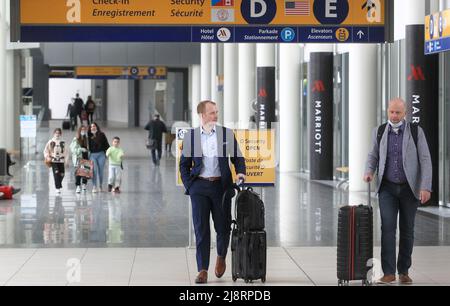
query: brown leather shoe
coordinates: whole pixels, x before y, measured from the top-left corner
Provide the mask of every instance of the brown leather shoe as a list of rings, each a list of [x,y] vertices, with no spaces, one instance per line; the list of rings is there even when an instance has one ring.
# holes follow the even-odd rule
[[[203,271],[200,271],[195,280],[195,283],[200,284],[208,283],[207,282],[207,271],[205,270],[201,270]]]
[[[396,281],[396,279],[395,275],[384,275],[384,276],[376,282],[379,284],[390,284]]]
[[[400,284],[409,285],[407,284],[412,284],[413,282],[411,278],[406,274],[399,274],[399,278]]]
[[[224,274],[226,269],[226,261],[224,257],[218,256],[216,261],[215,274],[217,278],[221,278]]]

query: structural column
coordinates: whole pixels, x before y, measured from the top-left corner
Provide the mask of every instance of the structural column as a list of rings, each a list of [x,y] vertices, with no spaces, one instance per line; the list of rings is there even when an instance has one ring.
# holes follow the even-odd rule
[[[256,47],[254,44],[242,43],[239,46],[239,115],[239,128],[246,129],[250,127],[250,116],[255,115],[251,105],[256,101]]]
[[[6,121],[6,132],[7,130],[6,139],[6,148],[9,150],[15,150],[15,137],[20,137],[20,135],[15,135],[15,120],[16,122],[15,113],[15,108],[18,107],[15,98],[14,82],[16,78],[14,76],[14,50],[9,50],[11,51],[7,51],[6,58]]]
[[[420,125],[424,130],[430,151],[433,166],[432,195],[431,201],[427,204],[438,206],[439,198],[439,55],[424,55],[424,33],[425,1],[414,0],[410,2],[407,9],[404,13],[409,16],[406,20],[405,35],[406,54],[405,75],[405,99],[408,105],[407,114],[407,118],[409,121]]]
[[[225,44],[224,49],[224,125],[230,128],[234,128],[238,120],[238,52],[238,44]]]
[[[201,80],[200,84],[201,88],[201,100],[211,100],[211,48],[211,44],[207,43],[202,43],[201,46]]]
[[[0,98],[0,148],[7,148],[7,128],[6,121],[7,115],[6,76],[6,20],[6,16],[7,12],[6,9],[6,1],[1,1],[0,4]]]
[[[200,81],[200,73],[201,75],[200,69],[201,71],[200,65],[192,65],[190,70],[191,76],[190,78],[191,82],[191,121],[192,127],[198,127],[200,122],[199,121],[199,117],[197,113],[197,106],[200,101],[200,86],[201,88]]]
[[[372,146],[372,131],[377,125],[377,46],[368,44],[356,44],[349,47],[350,52],[349,57],[349,84],[350,88],[349,95],[349,170],[349,191],[366,191],[367,187],[363,180],[368,153]]]
[[[212,101],[216,102],[219,113],[218,119],[218,123],[223,124],[224,109],[223,106],[223,82],[223,76],[224,48],[223,44],[213,43],[211,46],[211,96]]]
[[[279,116],[280,132],[280,172],[299,172],[301,155],[300,145],[300,137],[294,136],[299,134],[301,130],[301,100],[301,50],[300,46],[296,44],[281,44],[279,57],[280,59],[280,81],[279,81],[280,95],[279,108],[280,112]]]
[[[275,113],[275,48],[275,44],[257,44],[257,109],[256,122],[259,129],[270,129],[272,124],[276,120]]]

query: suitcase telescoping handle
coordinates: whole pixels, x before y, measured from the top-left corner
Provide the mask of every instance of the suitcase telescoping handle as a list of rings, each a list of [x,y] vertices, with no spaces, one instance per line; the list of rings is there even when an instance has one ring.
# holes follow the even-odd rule
[[[372,208],[371,201],[371,184],[370,180],[367,184],[368,186],[368,205],[371,209]]]

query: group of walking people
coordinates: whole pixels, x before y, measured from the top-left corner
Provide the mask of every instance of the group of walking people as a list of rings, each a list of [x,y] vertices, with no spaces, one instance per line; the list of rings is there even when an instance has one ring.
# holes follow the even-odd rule
[[[69,153],[71,154],[75,177],[76,193],[86,192],[88,180],[91,179],[93,184],[92,193],[103,192],[104,170],[107,157],[109,160],[108,192],[120,193],[120,189],[123,166],[124,151],[120,146],[120,137],[114,137],[111,147],[106,136],[101,130],[98,124],[94,122],[88,126],[84,126],[79,127],[75,136],[68,147],[62,137],[62,130],[59,128],[55,129],[52,139],[49,140],[44,150],[45,164],[52,169],[57,194],[61,194],[62,184],[65,174],[65,170],[69,163]]]
[[[92,98],[92,96],[88,96],[86,103],[81,99],[77,92],[75,99],[74,97],[73,102],[68,105],[67,115],[70,119],[70,127],[73,132],[78,126],[78,117],[81,124],[79,125],[83,126],[84,121],[88,126],[93,122],[93,118],[96,108],[96,104]]]

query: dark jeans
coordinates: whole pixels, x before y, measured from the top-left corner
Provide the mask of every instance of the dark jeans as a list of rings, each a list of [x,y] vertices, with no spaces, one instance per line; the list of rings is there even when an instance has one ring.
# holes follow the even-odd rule
[[[65,174],[65,170],[64,163],[52,163],[52,168],[54,177],[55,185],[56,189],[61,189],[62,187],[62,182]]]
[[[88,113],[88,123],[89,125],[93,123],[93,117],[94,113],[92,112],[93,113],[88,112],[87,115]]]
[[[87,184],[87,179],[83,177],[79,176],[76,176],[76,186],[80,186],[82,182],[82,184]]]
[[[210,257],[210,243],[211,239],[210,224],[210,217],[211,213],[214,223],[214,227],[217,234],[217,255],[224,257],[227,255],[227,250],[229,245],[231,228],[231,201],[222,208],[222,197],[224,192],[221,181],[211,182],[198,179],[194,181],[189,191],[191,199],[192,205],[193,222],[196,240],[196,255],[198,271],[204,270],[208,270]]]
[[[159,162],[161,158],[162,154],[162,141],[160,140],[156,140],[156,146],[153,150],[152,148],[151,153],[153,162],[155,165],[159,165]]]
[[[78,124],[77,122],[77,118],[76,116],[74,117],[70,117],[71,130],[73,131],[77,128]]]
[[[382,246],[381,250],[382,268],[385,275],[395,275],[396,269],[396,241],[397,219],[399,214],[400,239],[399,246],[399,251],[397,265],[398,274],[407,274],[412,262],[411,258],[413,250],[414,240],[414,229],[416,212],[420,202],[415,197],[411,189],[408,184],[399,185],[385,181],[383,181],[379,194],[379,202],[382,226]]]

